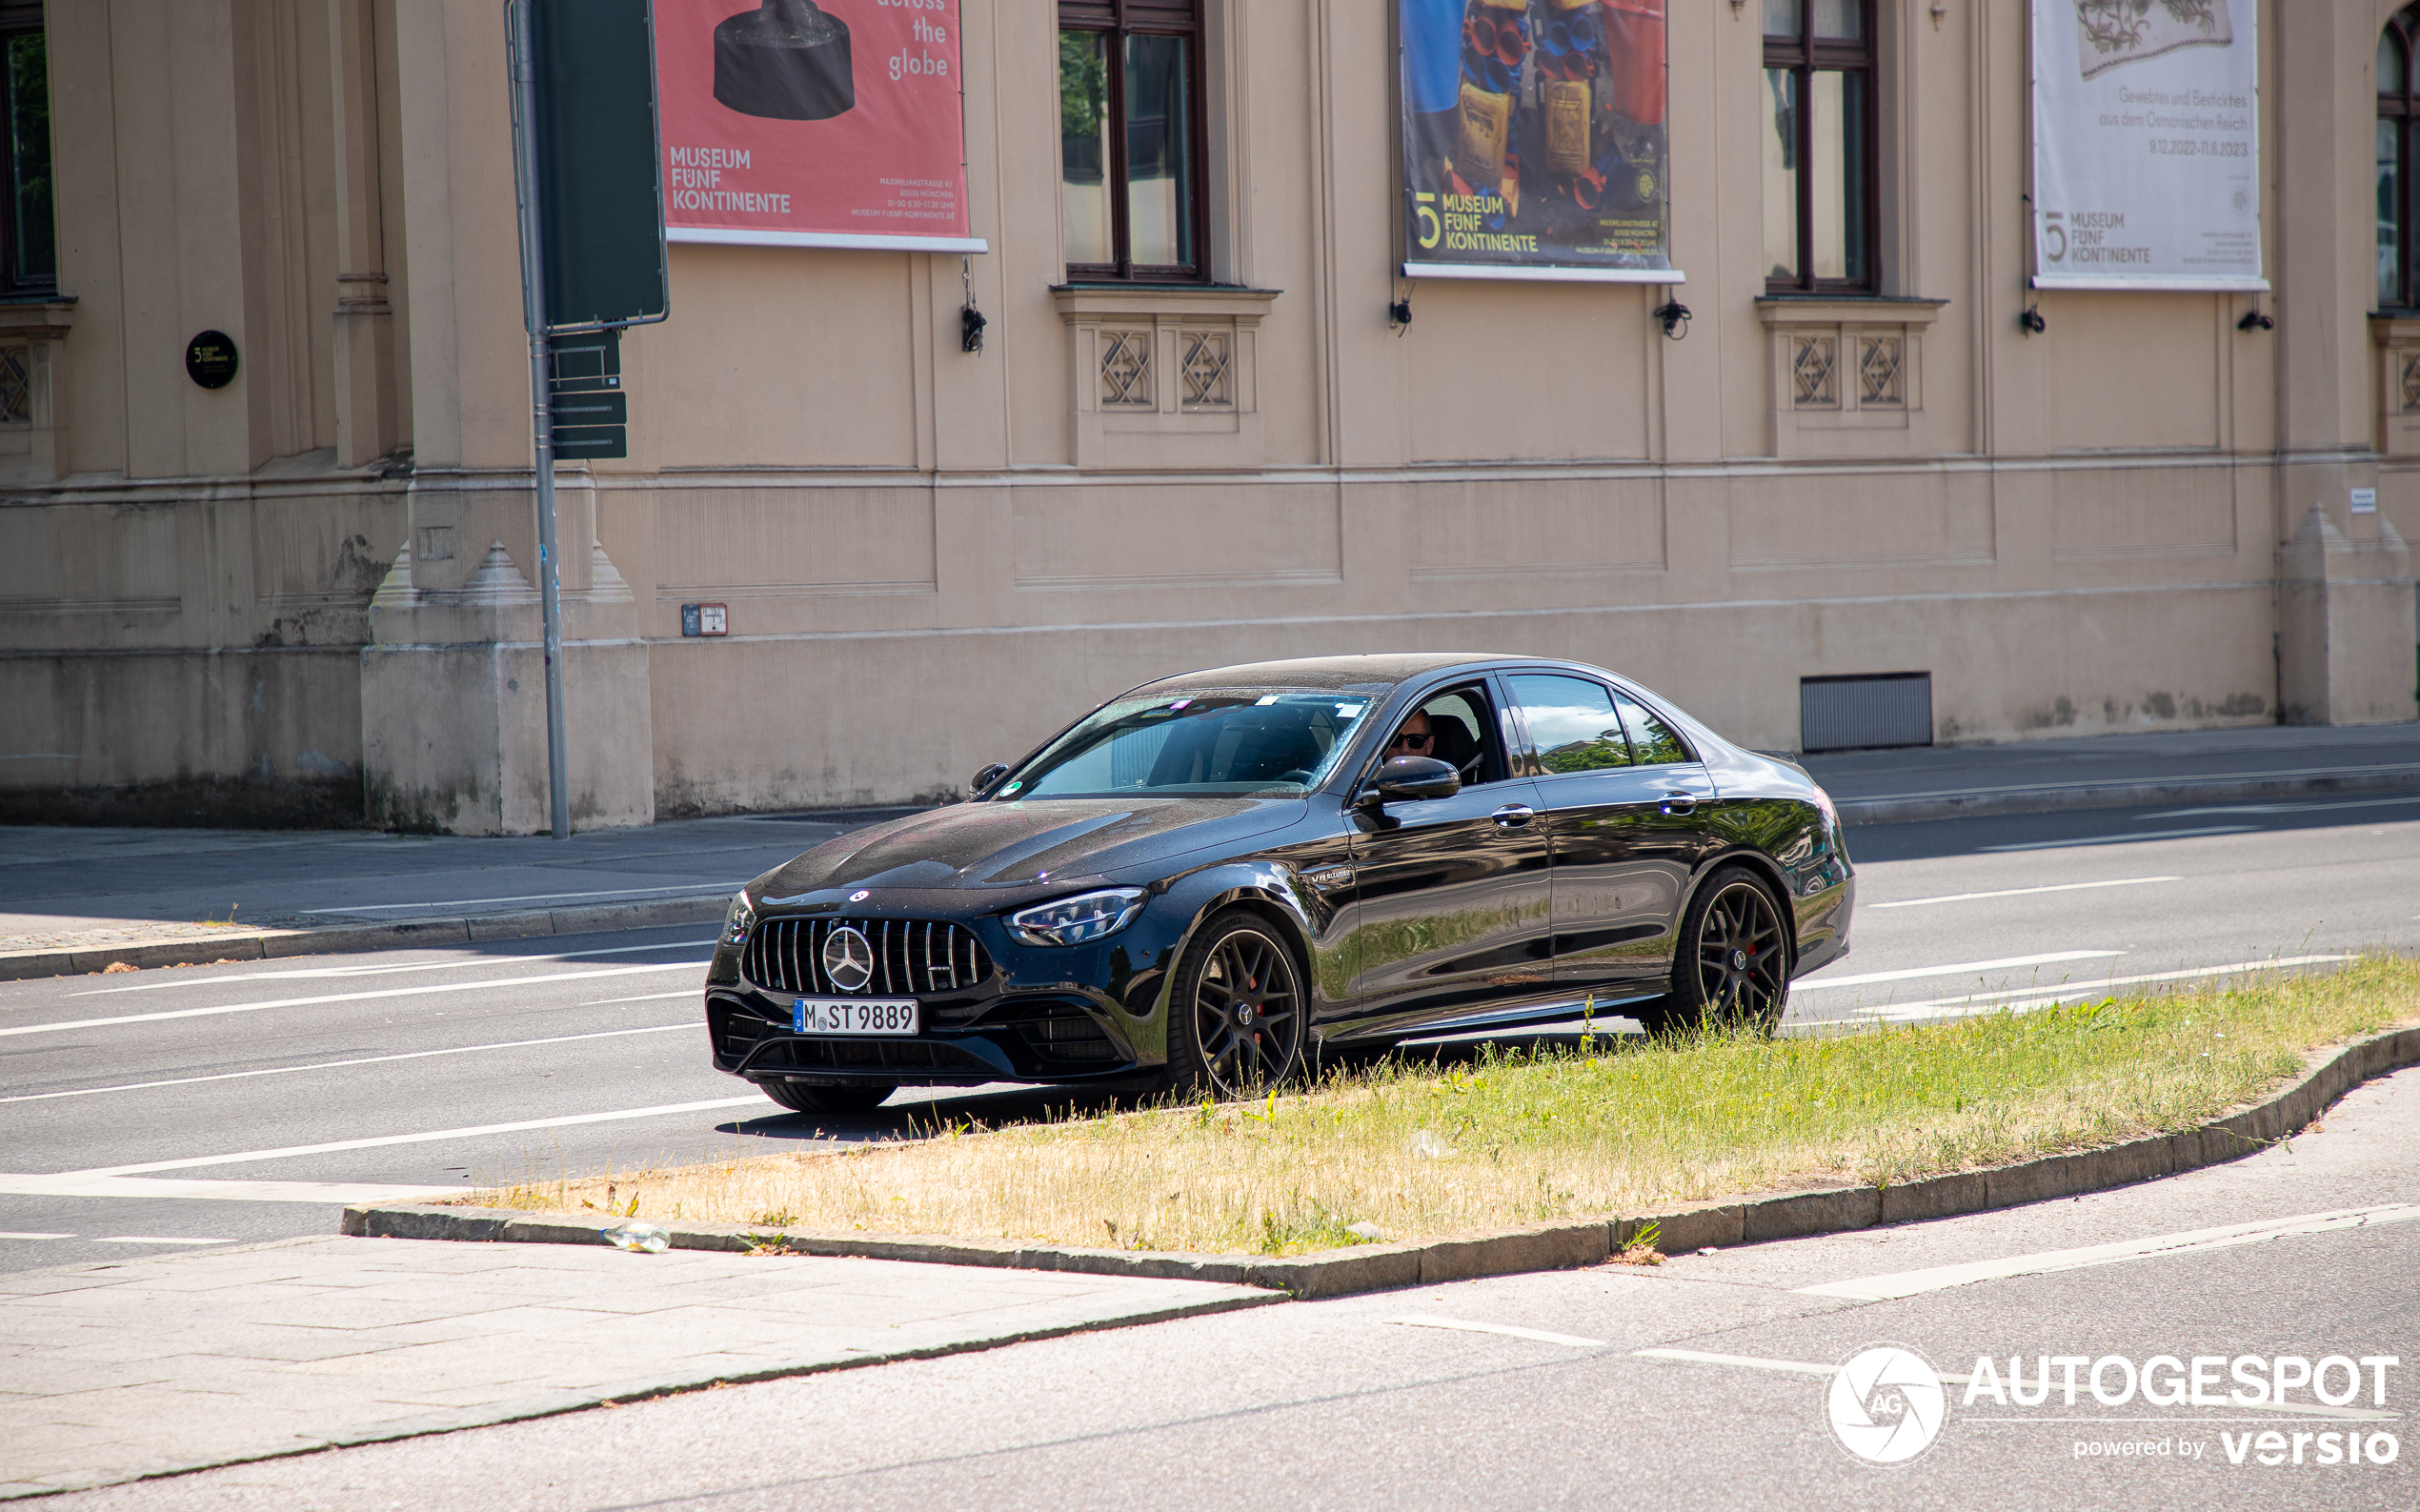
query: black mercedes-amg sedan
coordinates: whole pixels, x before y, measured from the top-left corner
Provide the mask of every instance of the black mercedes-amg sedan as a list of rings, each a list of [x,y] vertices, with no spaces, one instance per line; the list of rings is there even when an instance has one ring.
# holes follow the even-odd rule
[[[1845,955],[1855,882],[1828,796],[1799,766],[1734,746],[1647,689],[1592,666],[1517,655],[1345,655],[1226,667],[1160,679],[1103,703],[1018,761],[977,773],[967,801],[838,837],[753,881],[733,899],[705,988],[714,1063],[799,1112],[862,1112],[901,1085],[966,1085],[1001,1080],[1246,1094],[1290,1076],[1327,1049],[1577,1018],[1628,1016],[1658,1031],[1718,1016],[1754,1026],[1779,1022],[1792,978]]]

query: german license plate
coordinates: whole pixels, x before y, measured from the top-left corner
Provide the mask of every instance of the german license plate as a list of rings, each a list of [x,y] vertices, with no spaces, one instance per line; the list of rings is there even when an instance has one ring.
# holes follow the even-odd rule
[[[914,1036],[919,1032],[918,1004],[913,999],[877,999],[797,998],[793,1001],[793,1032],[800,1035],[870,1036]]]

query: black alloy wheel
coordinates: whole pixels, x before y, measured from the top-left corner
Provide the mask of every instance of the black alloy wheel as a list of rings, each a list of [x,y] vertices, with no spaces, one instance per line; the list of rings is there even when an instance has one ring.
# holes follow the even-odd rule
[[[1770,1036],[1785,1013],[1789,975],[1789,938],[1772,888],[1751,871],[1737,866],[1721,869],[1704,884],[1684,917],[1681,949],[1674,962],[1674,993],[1642,1018],[1650,1032],[1705,1026],[1741,1028]]]
[[[1261,1094],[1295,1074],[1301,1066],[1308,1007],[1295,958],[1269,924],[1246,909],[1220,914],[1206,923],[1188,952],[1172,996],[1169,1056],[1171,1081],[1176,1089],[1228,1099]]]
[[[897,1088],[890,1085],[813,1086],[800,1082],[769,1079],[757,1084],[771,1099],[795,1112],[830,1115],[859,1115],[875,1111]]]

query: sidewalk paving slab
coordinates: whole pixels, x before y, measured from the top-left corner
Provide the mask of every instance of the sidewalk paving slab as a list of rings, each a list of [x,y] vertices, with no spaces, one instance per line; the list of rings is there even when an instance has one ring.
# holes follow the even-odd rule
[[[491,1244],[465,1246],[333,1236],[0,1277],[0,1497],[35,1495],[331,1447],[541,1416],[641,1396],[966,1350],[1283,1300],[1266,1290],[1200,1281],[998,1271],[893,1260]]]

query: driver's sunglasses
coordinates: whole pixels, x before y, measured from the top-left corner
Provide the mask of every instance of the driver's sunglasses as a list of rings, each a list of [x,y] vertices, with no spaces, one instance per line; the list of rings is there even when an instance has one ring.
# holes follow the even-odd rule
[[[1396,746],[1419,748],[1429,746],[1433,741],[1434,736],[1404,732],[1398,735],[1394,742]]]

